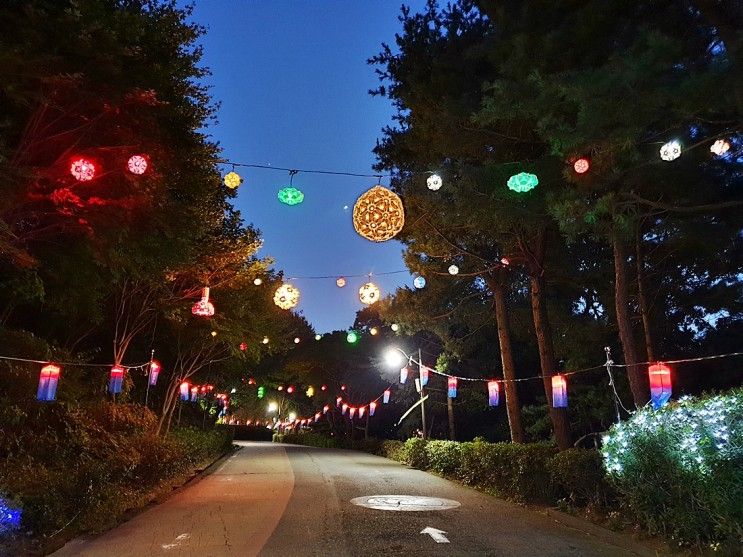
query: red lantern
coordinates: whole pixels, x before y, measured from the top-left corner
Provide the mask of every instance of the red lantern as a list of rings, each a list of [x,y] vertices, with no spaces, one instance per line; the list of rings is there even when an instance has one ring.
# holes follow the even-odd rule
[[[289,386],[287,389],[287,393],[291,394],[292,393],[294,392],[294,388],[293,386]]]
[[[109,392],[113,394],[117,394],[121,392],[124,374],[124,368],[119,365],[114,365],[110,371],[110,375],[108,388]]]
[[[52,401],[56,399],[56,391],[61,369],[59,366],[52,364],[48,364],[41,368],[39,379],[37,394],[37,399],[43,401]]]
[[[156,385],[160,370],[161,370],[161,366],[159,362],[155,360],[150,362],[149,381],[149,385],[152,386]]]
[[[567,393],[566,376],[558,374],[551,377],[552,385],[553,408],[565,408],[568,406]]]
[[[142,175],[147,170],[148,164],[147,160],[144,156],[140,155],[134,155],[128,159],[127,166],[128,170],[133,174],[138,175]]]
[[[504,257],[503,256],[500,261],[503,266],[508,266],[510,265],[510,261],[508,258]]]
[[[314,420],[316,423],[319,419],[321,414],[319,413],[321,412],[316,412],[315,417],[314,415]]]
[[[83,158],[73,160],[69,169],[74,178],[79,181],[89,181],[94,178],[96,170],[95,164],[90,160]]]
[[[344,403],[343,402],[341,409],[342,407],[342,415],[345,415],[345,413],[348,408],[348,404]]]
[[[195,303],[192,307],[192,314],[201,317],[209,317],[213,316],[215,312],[213,304],[209,300],[209,295],[210,291],[209,287],[204,287],[202,290],[202,296],[201,300]]]
[[[345,385],[341,385],[341,390],[344,391],[346,390],[346,385],[344,384]]]
[[[247,343],[243,342],[241,342],[239,346],[239,349],[244,352],[247,350]]]
[[[256,383],[255,379],[251,377],[250,377],[248,381],[248,384],[251,385],[255,385]]]
[[[327,414],[327,413],[329,410],[329,405],[325,405],[323,408],[323,414]]]
[[[651,395],[651,401],[653,408],[657,410],[667,403],[671,396],[672,392],[671,368],[662,363],[649,365],[648,371]]]
[[[582,157],[575,161],[573,166],[576,173],[580,174],[584,174],[589,170],[590,166],[590,161],[586,158]]]
[[[340,406],[342,401],[342,397],[337,397],[336,400],[336,406]]]

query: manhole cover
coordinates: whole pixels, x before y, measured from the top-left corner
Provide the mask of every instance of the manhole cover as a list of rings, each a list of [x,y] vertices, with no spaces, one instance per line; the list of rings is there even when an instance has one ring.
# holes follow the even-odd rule
[[[377,495],[373,496],[358,497],[351,500],[351,503],[356,505],[379,510],[398,511],[431,511],[446,510],[456,508],[461,505],[458,501],[442,498],[420,496],[400,495]]]

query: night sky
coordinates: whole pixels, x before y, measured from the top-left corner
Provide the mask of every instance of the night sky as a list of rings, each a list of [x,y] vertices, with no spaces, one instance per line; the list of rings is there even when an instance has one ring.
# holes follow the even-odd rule
[[[391,123],[392,108],[387,100],[367,94],[379,84],[373,69],[365,60],[379,52],[381,42],[394,43],[394,34],[400,30],[397,1],[353,2],[345,0],[319,1],[269,0],[263,1],[198,2],[192,18],[209,29],[203,40],[205,65],[211,69],[211,95],[221,104],[217,124],[209,128],[213,138],[221,144],[224,157],[232,161],[295,168],[372,173],[374,157],[371,151],[384,125]],[[292,182],[306,194],[303,204],[291,207],[278,203],[277,190],[290,182],[288,172],[254,169],[237,169],[244,179],[235,202],[245,219],[260,229],[265,243],[259,255],[273,257],[277,269],[285,270],[285,277],[353,275],[406,270],[401,257],[402,245],[394,240],[376,245],[355,234],[350,215],[356,197],[376,183],[376,178],[342,177],[299,173]],[[362,305],[356,293],[365,278],[349,278],[346,288],[337,288],[334,279],[315,280],[298,278],[292,281],[303,293],[298,307],[319,333],[349,328]],[[373,278],[385,294],[402,284],[413,284],[408,272]],[[413,7],[423,6],[423,1],[411,2]]]

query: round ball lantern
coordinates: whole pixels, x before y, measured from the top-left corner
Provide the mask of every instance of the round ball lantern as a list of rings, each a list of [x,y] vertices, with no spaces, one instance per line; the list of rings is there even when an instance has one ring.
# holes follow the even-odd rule
[[[578,174],[583,174],[588,171],[590,167],[590,161],[586,158],[580,158],[575,161],[573,165],[574,171]]]
[[[279,201],[287,205],[293,206],[302,203],[304,199],[304,193],[298,189],[291,186],[280,189],[277,195]]]
[[[456,275],[459,273],[459,269],[458,266],[454,265],[450,265],[448,269],[449,274],[452,275]]]
[[[276,291],[273,299],[275,304],[282,309],[288,310],[294,307],[298,304],[300,296],[300,291],[295,287],[290,284],[282,284]]]
[[[376,185],[360,196],[355,203],[353,211],[353,221],[354,227],[358,234],[371,241],[378,242],[386,241],[392,238],[402,230],[404,223],[404,211],[401,199],[392,191],[380,185]]]
[[[427,179],[427,186],[429,190],[435,191],[439,190],[443,186],[443,181],[441,177],[437,174],[431,174]]]
[[[359,290],[359,298],[362,303],[369,305],[376,303],[380,297],[380,290],[374,283],[370,282],[363,285]]]
[[[339,277],[338,279],[337,277],[336,283],[337,287],[342,288],[346,285],[346,279],[343,277]]]
[[[710,147],[710,151],[714,154],[718,156],[722,156],[726,154],[730,149],[730,145],[728,141],[724,139],[717,139]]]
[[[70,170],[71,173],[74,178],[79,181],[89,181],[94,178],[96,169],[93,162],[84,158],[80,158],[75,160],[71,163]]]
[[[260,286],[262,283],[263,282],[261,278],[260,277],[257,277],[253,280],[253,284],[257,286]]]
[[[238,173],[232,171],[224,176],[224,183],[228,188],[232,189],[236,189],[242,183],[242,179]]]
[[[673,140],[663,145],[660,150],[660,156],[662,160],[667,161],[672,161],[678,159],[680,156],[682,151],[682,147],[681,143],[677,140]]]
[[[508,188],[518,193],[524,193],[530,191],[538,185],[539,181],[536,175],[524,172],[511,176],[507,182]]]
[[[393,323],[391,326],[391,330],[394,332],[398,332],[400,328],[398,324],[397,323]]]
[[[426,284],[426,279],[422,276],[417,276],[414,280],[414,284],[415,288],[420,289],[424,288]]]
[[[144,156],[140,155],[133,155],[128,159],[127,164],[128,171],[136,175],[140,175],[144,174],[148,167],[148,161]]]

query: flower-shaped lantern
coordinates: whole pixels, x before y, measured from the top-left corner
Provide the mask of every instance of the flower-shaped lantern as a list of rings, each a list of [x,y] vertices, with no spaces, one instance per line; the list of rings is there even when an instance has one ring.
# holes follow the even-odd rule
[[[380,185],[376,185],[360,196],[353,207],[353,222],[355,230],[363,237],[371,241],[379,242],[386,241],[392,238],[402,230],[404,223],[404,209],[401,199],[392,191]]]
[[[286,283],[280,286],[276,291],[273,299],[275,304],[282,309],[288,310],[294,307],[298,304],[300,296],[300,290],[290,284]]]
[[[376,303],[380,297],[380,291],[378,287],[372,282],[368,282],[363,285],[359,290],[359,298],[362,303],[369,305]]]
[[[508,188],[515,192],[522,193],[528,192],[538,185],[539,181],[536,175],[524,172],[511,176],[507,182]]]

